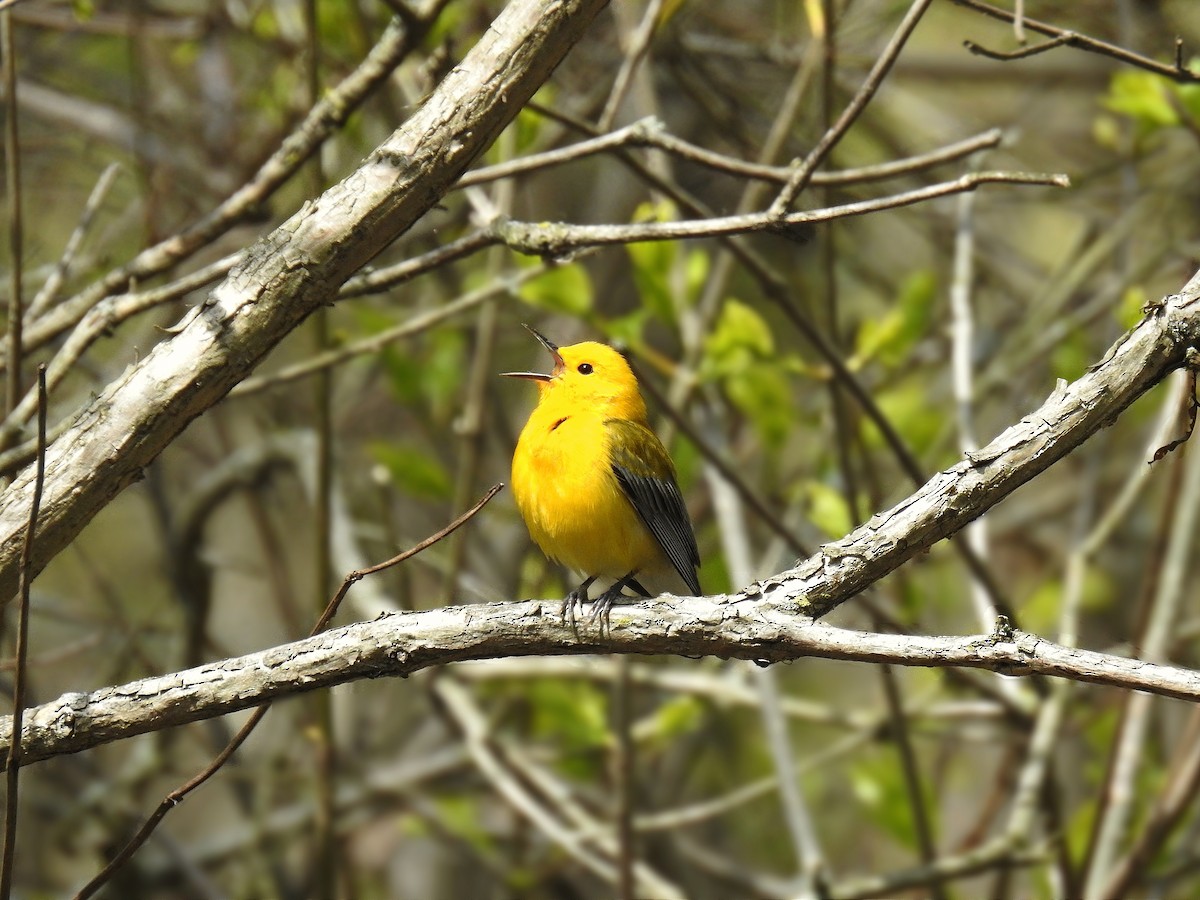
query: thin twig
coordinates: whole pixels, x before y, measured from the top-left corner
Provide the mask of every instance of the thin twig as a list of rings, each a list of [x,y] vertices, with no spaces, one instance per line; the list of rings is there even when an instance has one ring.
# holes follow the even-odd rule
[[[617,676],[614,657],[577,659],[550,656],[546,657],[519,657],[491,660],[484,664],[465,663],[455,667],[456,676],[462,680],[495,682],[510,679],[560,679],[609,684]],[[724,708],[740,707],[757,708],[761,697],[743,678],[724,677],[697,667],[681,669],[635,663],[629,672],[634,686],[675,694],[691,695]],[[781,698],[781,708],[788,718],[807,725],[819,725],[876,735],[888,726],[888,713],[875,710],[861,710],[831,703],[822,703],[796,696],[786,695]],[[1003,718],[1003,709],[999,704],[984,700],[950,700],[939,702],[912,702],[905,707],[905,714],[922,722],[924,732],[940,727],[944,723],[995,723]],[[975,732],[969,730],[962,738],[968,741]]]
[[[44,364],[38,367],[38,393],[39,397],[37,473],[22,553],[20,572],[18,622],[13,697],[12,739],[8,754],[6,775],[7,785],[4,840],[0,870],[0,899],[7,900],[11,894],[17,836],[19,771],[22,763],[22,729],[26,696],[28,645],[28,626],[31,582],[30,563],[45,476],[46,420],[47,392]]]
[[[568,146],[477,169],[468,173],[457,183],[456,188],[464,188],[566,164],[586,157],[627,147],[647,147],[661,150],[687,162],[727,174],[758,181],[786,184],[793,171],[793,167],[746,161],[691,143],[666,131],[661,121],[650,116],[608,133],[599,133],[594,129],[587,129],[592,136]],[[810,183],[823,186],[867,183],[917,173],[999,145],[1004,137],[1000,129],[990,129],[979,134],[921,154],[877,164],[814,174]],[[549,114],[548,110],[531,103],[531,111]],[[738,208],[748,209],[743,202]]]
[[[1180,83],[1200,82],[1200,73],[1193,72],[1183,66],[1181,54],[1175,54],[1175,65],[1168,65],[1112,44],[1026,17],[1020,17],[1020,23],[1024,28],[1054,39],[1062,39],[1053,45],[1064,44],[1086,51],[1109,57],[1130,65],[1147,70]],[[1016,23],[1018,19],[1018,13],[975,0],[951,0],[956,4],[1002,21]]]
[[[852,877],[833,883],[829,896],[845,900],[865,900],[869,898],[893,898],[915,889],[967,877],[1002,867],[1031,866],[1044,862],[1045,853],[1038,848],[1026,849],[1015,845],[1010,838],[1002,837],[958,855],[940,857],[935,863],[880,876]]]
[[[70,643],[59,646],[29,659],[26,667],[30,669],[59,664],[87,650],[94,648],[104,640],[104,634],[97,632],[80,638]],[[15,657],[0,660],[0,672],[16,672],[19,660]]]
[[[618,873],[617,896],[623,900],[635,900],[634,872],[636,857],[634,826],[636,766],[635,750],[632,729],[632,686],[630,674],[631,659],[622,654],[615,659],[617,674],[611,685],[612,708],[611,713],[612,729],[615,736],[612,758],[612,769],[614,788],[614,818],[617,843],[617,869]]]
[[[648,53],[665,0],[650,0],[636,29],[628,38],[629,46],[625,48],[622,64],[615,78],[613,86],[597,124],[598,130],[605,131],[611,128],[640,65]]]
[[[952,378],[956,409],[960,452],[973,453],[979,447],[975,432],[973,404],[975,393],[973,366],[975,355],[972,298],[974,271],[974,193],[965,193],[958,196],[954,250],[953,279],[950,289]],[[999,612],[994,603],[986,584],[980,579],[972,579],[971,598],[981,628],[990,627]],[[982,516],[965,528],[964,541],[980,561],[986,560],[988,553],[987,518]],[[1011,686],[1010,682],[1000,681],[1001,690]]]
[[[420,275],[467,257],[496,243],[495,238],[486,230],[478,230],[462,237],[441,245],[425,253],[391,266],[363,272],[352,277],[343,285],[338,294],[339,300],[380,292],[407,282]]]
[[[834,125],[825,131],[818,143],[797,167],[770,207],[769,214],[773,220],[783,221],[799,194],[810,182],[812,175],[863,112],[895,62],[908,39],[933,0],[914,0],[888,44],[881,53],[861,86]]]
[[[17,406],[23,390],[21,372],[24,315],[22,299],[23,226],[21,209],[20,156],[18,125],[18,103],[14,31],[11,12],[0,12],[0,52],[3,56],[3,76],[6,106],[4,138],[5,164],[5,181],[8,198],[7,220],[9,231],[9,273],[8,336],[7,347],[8,359],[14,361],[8,368],[5,401],[5,409],[8,414]]]
[[[312,748],[317,809],[310,883],[312,894],[319,900],[336,900],[339,865],[336,816],[337,748],[334,733],[333,692],[317,692],[308,704],[309,726],[305,731]],[[320,611],[334,579],[332,508],[334,485],[334,418],[333,405],[334,371],[327,368],[319,371],[312,385],[316,446],[314,495],[312,510],[313,533],[314,593],[310,601]],[[321,95],[320,40],[316,0],[303,0],[305,106],[310,109],[317,107]],[[315,353],[326,353],[335,345],[331,334],[329,306],[323,306],[313,312],[311,330]],[[314,154],[308,165],[308,197],[319,197],[327,187],[321,154]],[[413,24],[405,21],[406,30]]]
[[[66,280],[81,245],[93,221],[118,174],[120,167],[115,163],[111,163],[105,168],[89,196],[75,228],[70,235],[59,260],[42,286],[29,305],[26,315],[32,319],[38,317],[53,303]]]
[[[965,174],[955,179],[875,199],[854,202],[825,209],[790,213],[777,218],[770,213],[752,213],[696,220],[597,225],[582,225],[562,223],[530,223],[499,219],[491,224],[492,232],[507,245],[518,252],[552,258],[561,258],[582,247],[684,239],[710,238],[759,232],[792,233],[803,226],[912,205],[936,198],[973,190],[985,184],[998,183],[1039,186],[1070,187],[1070,181],[1066,175],[992,171]]]
[[[1013,61],[1034,56],[1065,44],[1069,44],[1074,37],[1074,33],[1066,33],[1041,44],[1030,47],[1024,47],[1016,51],[1004,52],[991,50],[969,40],[964,40],[963,45],[971,53],[999,61]]]
[[[142,846],[165,816],[189,794],[210,779],[231,757],[250,735],[269,710],[272,704],[268,702],[257,707],[252,715],[222,751],[209,765],[190,780],[168,794],[135,835],[130,839],[104,868],[75,895],[75,900],[83,900],[94,895]],[[383,562],[349,573],[311,630],[310,638],[323,632],[335,615],[342,601],[352,586],[363,578],[394,566],[422,552],[458,529],[482,509],[502,488],[504,484],[496,484],[486,492],[476,504],[444,528],[405,551]]]
[[[938,859],[937,846],[924,785],[912,743],[911,729],[904,713],[898,675],[893,667],[885,664],[879,670],[892,725],[892,732],[900,762],[915,834],[922,861],[927,867],[933,865]],[[930,895],[936,900],[943,900],[946,895],[940,882],[930,883]]]
[[[474,334],[469,370],[454,431],[459,440],[457,463],[451,497],[451,510],[456,511],[466,506],[480,481],[480,469],[485,459],[485,423],[489,392],[497,380],[492,362],[500,324],[497,299],[501,292],[490,292],[481,304],[473,328]],[[505,181],[493,186],[491,194],[478,189],[468,191],[468,199],[480,217],[486,219],[510,213],[515,199],[517,186],[515,182]],[[450,542],[442,582],[442,602],[448,602],[455,594],[468,549],[468,532]],[[489,250],[485,263],[484,284],[501,284],[509,279],[502,278],[513,261],[503,247],[495,246]],[[515,130],[510,129],[502,133],[493,148],[503,160],[515,155],[517,147]]]

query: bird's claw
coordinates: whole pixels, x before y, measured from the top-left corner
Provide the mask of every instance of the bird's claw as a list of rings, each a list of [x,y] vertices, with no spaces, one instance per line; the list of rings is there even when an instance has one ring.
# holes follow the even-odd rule
[[[577,630],[576,609],[586,603],[588,598],[585,591],[577,589],[567,594],[562,603],[560,611],[560,621],[566,624],[569,620],[572,630]]]
[[[609,618],[611,610],[617,599],[624,596],[621,589],[614,586],[607,590],[596,599],[587,618],[588,622],[599,622],[601,632],[609,630],[611,624]]]

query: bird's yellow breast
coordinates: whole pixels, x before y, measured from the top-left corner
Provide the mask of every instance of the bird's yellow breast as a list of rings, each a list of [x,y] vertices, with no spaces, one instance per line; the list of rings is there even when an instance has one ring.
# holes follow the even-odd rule
[[[542,404],[534,411],[521,434],[513,458],[511,490],[532,537],[546,555],[583,574],[619,578],[635,570],[661,570],[663,561],[661,552],[624,493],[612,470],[609,432],[603,417],[583,411],[555,410],[553,404]]]

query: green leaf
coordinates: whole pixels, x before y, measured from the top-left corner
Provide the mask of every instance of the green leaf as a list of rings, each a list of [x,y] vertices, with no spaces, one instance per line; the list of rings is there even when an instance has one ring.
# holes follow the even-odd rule
[[[632,274],[643,304],[661,321],[670,323],[675,321],[675,305],[671,288],[671,275],[680,251],[678,241],[648,241],[625,245],[633,267]],[[657,205],[646,203],[639,206],[633,217],[634,222],[657,221],[671,221],[677,216],[674,204],[665,201]]]
[[[1159,76],[1146,72],[1126,70],[1115,73],[1108,93],[1103,102],[1105,107],[1111,111],[1127,116],[1136,122],[1141,132],[1146,133],[1162,128],[1178,126],[1180,122],[1179,116],[1170,99],[1167,82]]]
[[[451,492],[451,477],[440,461],[411,446],[377,441],[368,445],[368,450],[375,460],[385,466],[397,487],[404,492],[416,496],[434,499],[447,499]]]
[[[670,268],[673,262],[674,250],[668,242],[659,241],[627,245],[627,251],[633,263],[633,278],[643,304],[655,317],[664,322],[673,322],[676,317],[668,283]]]
[[[709,376],[726,376],[744,369],[755,359],[769,358],[774,355],[774,341],[770,326],[752,307],[734,298],[728,298],[723,305],[717,322],[705,343],[704,366],[708,371]]]
[[[871,820],[901,845],[910,848],[915,847],[915,834],[908,791],[901,768],[894,760],[881,751],[874,751],[851,767],[850,774],[852,790],[857,801],[868,810]]]
[[[388,377],[390,386],[400,402],[419,411],[428,409],[434,422],[445,424],[457,411],[457,400],[466,376],[466,336],[456,328],[444,328],[428,334],[423,342],[403,346],[389,345],[382,350],[378,357]],[[391,321],[384,318],[374,322],[375,316],[359,315],[358,321],[369,328],[377,326],[390,327]]]
[[[693,696],[676,696],[658,707],[653,718],[653,732],[657,738],[669,741],[695,731],[702,722],[704,715],[704,705]]]
[[[416,814],[405,812],[396,817],[396,827],[397,833],[405,837],[412,838],[428,837],[432,832],[428,824]]]
[[[685,278],[687,299],[692,306],[698,301],[708,278],[711,261],[708,253],[701,250],[694,250],[687,254],[685,261]]]
[[[754,424],[765,444],[772,449],[778,449],[794,426],[791,392],[785,365],[775,355],[775,347],[770,325],[751,306],[731,297],[725,303],[714,329],[705,342],[705,352],[700,368],[703,379],[721,381],[728,397]]]
[[[943,422],[950,411],[941,409],[930,402],[927,386],[911,381],[894,382],[878,394],[877,402],[884,415],[918,455],[929,449],[942,430]],[[878,448],[884,446],[884,439],[871,420],[863,418],[863,441],[869,448]]]
[[[865,319],[860,326],[856,340],[856,351],[850,367],[857,369],[869,360],[879,355],[884,362],[894,365],[903,362],[917,342],[927,333],[937,295],[937,280],[931,271],[924,270],[911,274],[906,280],[893,306],[884,316]]]
[[[1048,579],[1039,585],[1022,605],[1021,613],[1023,626],[1039,633],[1053,632],[1060,623],[1064,586],[1059,579]],[[1109,577],[1095,566],[1089,566],[1085,572],[1080,594],[1080,606],[1086,612],[1099,613],[1112,607],[1115,597],[1114,585]]]
[[[514,154],[523,155],[531,151],[535,148],[542,133],[546,121],[545,117],[524,107],[519,113],[512,127],[516,128],[516,136]],[[543,91],[539,91],[539,101],[552,108],[554,103],[554,91],[546,89],[550,86],[543,86]]]
[[[545,680],[533,681],[528,697],[532,707],[531,727],[535,736],[555,739],[569,751],[590,750],[607,746],[609,741],[606,694],[592,684],[578,681]]]
[[[1180,103],[1193,123],[1200,121],[1200,84],[1181,84],[1171,86]],[[1191,63],[1191,72],[1200,71],[1200,60],[1193,59]]]
[[[732,582],[732,578],[724,554],[715,552],[711,553],[702,552],[702,560],[698,575],[702,588],[708,593],[725,593],[733,590],[741,585],[735,586]],[[698,534],[698,540],[703,547],[703,542]]]
[[[1115,153],[1120,152],[1123,127],[1120,120],[1114,116],[1101,114],[1096,117],[1092,125],[1092,136],[1097,145]]]
[[[843,494],[831,486],[816,480],[805,483],[803,490],[808,504],[807,511],[807,518],[831,538],[839,538],[851,531],[853,526],[850,509]]]
[[[422,366],[421,383],[426,397],[437,421],[444,423],[457,415],[461,390],[465,382],[468,369],[466,357],[467,343],[466,334],[456,329],[442,329],[430,333],[430,346]]]
[[[494,842],[481,817],[479,800],[475,796],[459,795],[441,795],[434,800],[441,816],[442,823],[450,833],[465,841],[487,856],[491,856],[495,850]]]
[[[389,385],[397,399],[406,406],[415,406],[419,404],[422,394],[420,361],[413,356],[402,352],[393,346],[386,346],[378,356],[388,378]]]
[[[1051,352],[1051,360],[1052,370],[1058,377],[1073,380],[1082,376],[1094,359],[1094,353],[1087,335],[1080,328],[1068,333],[1054,347]]]
[[[754,361],[738,373],[725,378],[725,389],[731,401],[751,420],[765,445],[772,450],[778,450],[785,441],[795,422],[790,386],[786,376],[775,362],[764,362]]]
[[[545,273],[520,286],[518,293],[521,298],[532,305],[555,312],[564,313],[575,316],[583,316],[591,311],[593,303],[593,287],[586,270],[579,264],[552,266]]]
[[[646,324],[650,316],[649,310],[640,307],[627,314],[609,319],[602,325],[610,343],[619,346],[635,347],[642,343]]]

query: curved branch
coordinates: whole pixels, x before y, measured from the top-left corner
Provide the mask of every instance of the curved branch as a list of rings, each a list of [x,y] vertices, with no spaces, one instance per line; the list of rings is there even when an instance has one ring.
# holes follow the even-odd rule
[[[1036,636],[1001,627],[991,635],[933,637],[852,631],[798,616],[775,603],[741,594],[706,598],[665,598],[613,608],[610,630],[577,632],[561,620],[558,601],[517,601],[388,614],[263,651],[87,693],[71,693],[26,712],[21,745],[26,763],[255,706],[276,698],[366,678],[409,675],[454,661],[536,655],[567,655],[606,652],[737,658],[773,663],[813,657],[928,667],[965,666],[1016,675],[1043,674],[1200,701],[1200,672],[1058,645]],[[11,741],[12,719],[0,718],[0,755]]]

